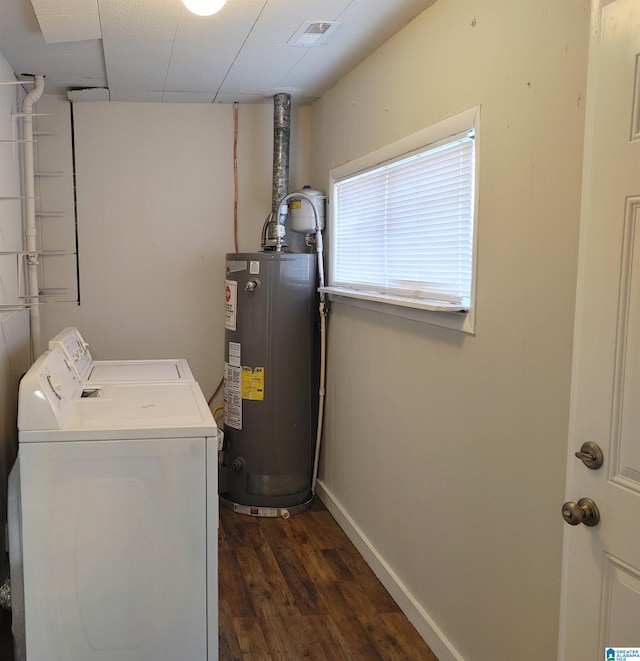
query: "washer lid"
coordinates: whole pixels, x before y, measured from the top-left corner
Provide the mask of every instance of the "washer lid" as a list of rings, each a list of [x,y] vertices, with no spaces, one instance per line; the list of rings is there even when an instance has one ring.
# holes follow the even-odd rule
[[[84,387],[75,400],[68,405],[67,414],[58,426],[40,427],[30,424],[32,419],[25,410],[20,429],[20,442],[78,440],[104,440],[206,436],[216,436],[217,427],[209,408],[198,384],[194,382],[177,383],[127,384],[112,384],[94,388]]]
[[[87,344],[76,327],[66,327],[49,341],[49,350],[59,348],[75,371],[80,381],[100,382],[101,383],[170,381],[195,380],[186,360],[180,359],[115,360],[103,361],[94,361]]]
[[[87,382],[103,384],[111,383],[138,382],[156,382],[195,381],[186,359],[157,359],[154,360],[94,361],[84,380]]]

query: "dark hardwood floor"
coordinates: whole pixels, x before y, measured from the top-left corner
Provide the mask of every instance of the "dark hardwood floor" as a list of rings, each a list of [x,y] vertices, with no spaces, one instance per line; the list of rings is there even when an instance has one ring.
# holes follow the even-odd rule
[[[406,661],[438,661],[320,501],[316,500],[310,509],[287,520],[249,517],[221,508],[219,536],[219,565],[220,661],[299,661],[303,660]],[[10,612],[1,611],[0,616],[0,661],[13,661]]]
[[[249,517],[221,508],[219,541],[220,613],[220,661],[289,660],[357,660],[438,661],[321,502],[317,500],[310,509],[287,520]]]

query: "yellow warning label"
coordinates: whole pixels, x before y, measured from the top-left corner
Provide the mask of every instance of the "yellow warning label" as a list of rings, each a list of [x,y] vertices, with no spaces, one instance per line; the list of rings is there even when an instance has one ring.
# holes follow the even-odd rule
[[[242,369],[242,399],[258,401],[262,401],[264,398],[264,367],[257,367],[253,369],[251,367],[243,366]]]
[[[301,209],[302,207],[302,200],[300,199],[293,199],[289,201],[289,205],[291,209]]]

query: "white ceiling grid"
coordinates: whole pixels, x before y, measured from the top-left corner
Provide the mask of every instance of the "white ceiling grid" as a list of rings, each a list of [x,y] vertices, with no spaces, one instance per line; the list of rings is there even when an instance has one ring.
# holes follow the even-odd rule
[[[0,49],[17,73],[45,73],[47,90],[63,93],[70,89],[107,88],[110,101],[262,103],[279,91],[291,92],[294,102],[310,103],[435,0],[228,0],[220,12],[209,17],[194,16],[184,6],[181,0],[0,0]],[[286,44],[305,21],[338,22],[339,26],[315,47]]]

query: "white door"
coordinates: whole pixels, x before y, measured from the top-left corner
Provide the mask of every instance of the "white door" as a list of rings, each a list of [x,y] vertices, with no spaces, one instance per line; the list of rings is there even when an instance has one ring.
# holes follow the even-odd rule
[[[599,509],[601,520],[597,526],[565,525],[560,647],[560,658],[566,661],[592,661],[604,659],[606,647],[640,647],[640,0],[593,0],[587,108],[587,119],[574,362],[566,501],[591,498]],[[604,466],[592,471],[573,455],[586,440],[597,443],[604,453]]]

